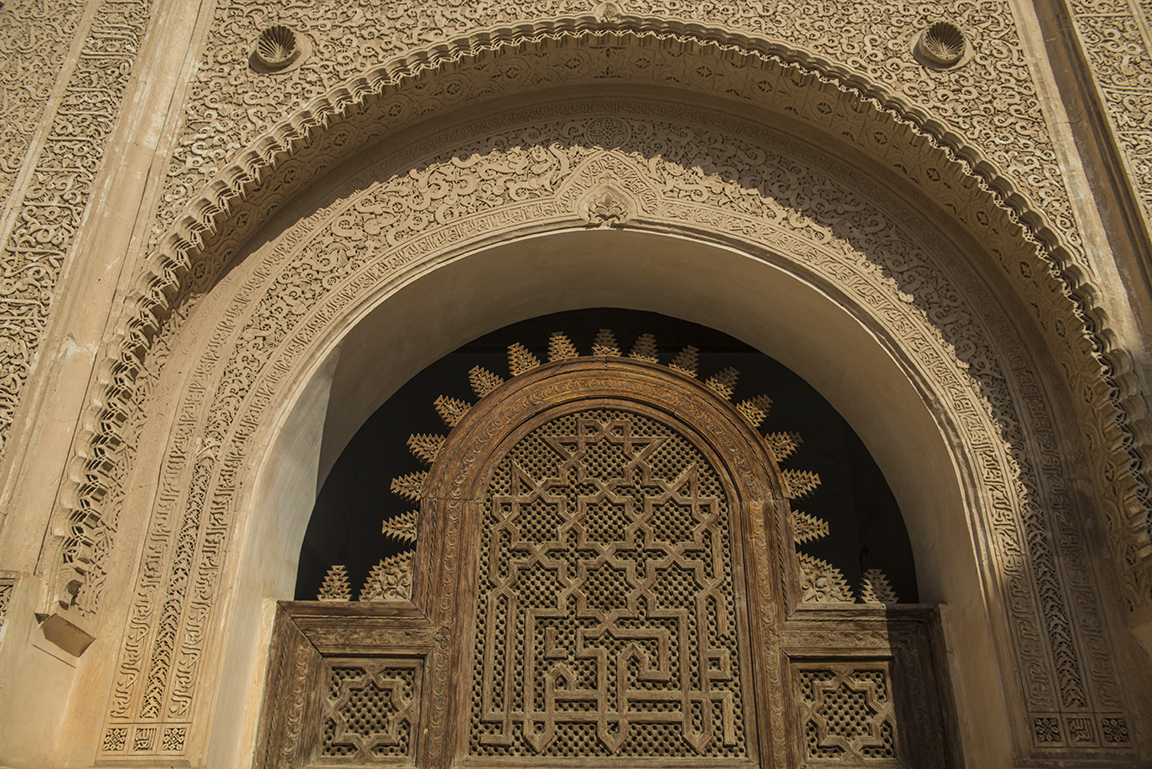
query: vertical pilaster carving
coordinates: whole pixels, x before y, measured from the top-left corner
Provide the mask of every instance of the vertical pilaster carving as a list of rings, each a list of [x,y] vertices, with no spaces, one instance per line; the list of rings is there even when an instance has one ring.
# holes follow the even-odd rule
[[[0,451],[4,449],[14,412],[47,326],[57,281],[69,256],[103,159],[105,145],[118,119],[120,106],[150,13],[152,0],[103,0],[96,8],[86,29],[75,26],[84,16],[85,3],[37,4],[53,18],[39,20],[31,2],[0,10],[0,22],[23,21],[10,27],[11,36],[1,34],[0,71],[5,130],[20,133],[1,143],[4,154],[34,150],[24,161],[30,170],[21,188],[11,187],[11,157],[0,157],[0,199],[7,184],[12,228],[2,232],[0,290],[0,383]],[[114,514],[95,509],[74,510],[68,518],[62,557],[65,583],[86,584],[98,591],[103,577],[103,557],[115,532]],[[62,68],[59,63],[73,30],[84,36],[75,61]],[[54,92],[54,112],[46,114],[40,97],[57,72],[67,75]],[[37,152],[26,140],[39,121],[49,127]],[[107,447],[97,444],[89,461],[94,467],[105,462]],[[76,607],[85,614],[83,601]]]

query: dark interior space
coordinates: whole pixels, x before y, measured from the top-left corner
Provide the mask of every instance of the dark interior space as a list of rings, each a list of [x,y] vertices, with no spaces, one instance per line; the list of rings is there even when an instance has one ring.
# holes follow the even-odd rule
[[[345,564],[354,599],[373,564],[410,547],[381,534],[382,521],[413,509],[414,505],[390,492],[392,478],[428,468],[407,450],[407,438],[413,433],[448,433],[432,405],[440,394],[473,403],[477,400],[468,383],[468,370],[478,365],[508,378],[507,347],[518,341],[545,362],[551,332],[564,331],[583,356],[590,354],[593,339],[600,328],[612,329],[624,355],[641,334],[654,334],[665,365],[686,345],[699,348],[699,378],[703,380],[729,365],[740,372],[733,402],[766,393],[773,401],[771,412],[760,428],[762,433],[798,431],[804,443],[782,466],[817,472],[823,483],[814,493],[794,503],[794,508],[829,522],[830,536],[804,545],[800,549],[839,568],[858,596],[864,570],[880,568],[903,603],[918,601],[912,550],[895,498],[861,440],[824,398],[792,371],[733,337],[699,325],[653,313],[615,309],[588,309],[543,316],[502,328],[460,347],[414,376],[365,422],[333,467],[318,496],[300,554],[295,596],[299,600],[314,600],[329,566]]]

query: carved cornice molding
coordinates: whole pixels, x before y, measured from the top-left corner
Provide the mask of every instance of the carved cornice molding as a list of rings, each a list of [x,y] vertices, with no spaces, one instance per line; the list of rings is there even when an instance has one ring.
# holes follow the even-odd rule
[[[1048,749],[1051,718],[1098,719],[1123,718],[1124,702],[1079,521],[1083,513],[1068,479],[1104,471],[1108,456],[1081,471],[1059,450],[1062,427],[1032,357],[1003,308],[950,240],[872,177],[810,145],[748,121],[696,108],[642,100],[588,99],[487,114],[484,120],[422,136],[378,155],[250,262],[211,323],[200,359],[186,362],[191,383],[158,419],[171,426],[172,442],[156,470],[159,485],[119,664],[108,729],[184,728],[204,700],[202,660],[228,544],[257,431],[319,339],[375,292],[479,244],[523,233],[587,226],[581,204],[606,186],[627,194],[633,208],[626,227],[677,232],[715,242],[738,243],[824,286],[856,309],[927,384],[962,453],[979,536],[993,559],[987,574],[994,622],[1003,623],[1005,665],[1020,675],[1028,721],[1018,724],[1024,751]],[[975,209],[990,223],[989,250],[1010,261],[1034,252],[1000,209]],[[1031,295],[1051,317],[1069,304],[1056,288]],[[154,387],[162,358],[148,360],[147,387]],[[158,340],[180,334],[185,320],[177,316]],[[1071,364],[1078,358],[1059,349],[1052,355]]]

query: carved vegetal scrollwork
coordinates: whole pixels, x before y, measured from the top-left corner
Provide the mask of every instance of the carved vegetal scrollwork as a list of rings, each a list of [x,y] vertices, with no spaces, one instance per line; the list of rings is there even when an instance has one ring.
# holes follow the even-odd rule
[[[121,113],[121,98],[127,89],[152,7],[150,0],[104,0],[92,3],[56,1],[10,4],[0,14],[0,177],[0,212],[7,229],[0,231],[0,256],[3,263],[0,292],[0,455],[5,451],[13,418],[47,330],[60,276],[66,268],[103,164],[103,154]],[[91,614],[94,603],[77,593],[99,594],[103,584],[107,557],[117,530],[117,509],[83,505],[58,513],[50,528],[66,533],[52,557],[62,565],[53,589],[61,603],[83,616]],[[81,440],[91,439],[75,460],[84,469],[78,476],[99,478],[100,496],[123,476],[112,471],[119,441],[111,436],[120,425],[95,420],[96,436],[85,426]]]
[[[797,556],[800,572],[799,578],[802,601],[814,603],[854,603],[855,598],[851,589],[841,572],[825,560],[800,552]]]
[[[170,679],[186,708],[198,680],[186,670],[168,680],[174,661],[190,666],[211,604],[203,600],[189,611],[187,584],[215,585],[217,563],[196,561],[182,542],[202,530],[224,542],[251,435],[302,350],[368,286],[377,286],[473,233],[491,233],[510,217],[567,216],[564,227],[579,223],[578,215],[544,187],[518,184],[546,178],[554,190],[592,164],[613,167],[634,186],[666,191],[651,211],[665,210],[663,226],[687,225],[746,240],[795,260],[800,267],[835,285],[910,355],[935,392],[945,393],[972,462],[997,470],[974,482],[973,494],[987,505],[984,535],[999,552],[1026,553],[1034,572],[1005,562],[1002,587],[1010,617],[1004,623],[1031,709],[1046,712],[1058,707],[1064,692],[1097,696],[1108,713],[1120,709],[1109,647],[1099,636],[1100,623],[1091,580],[1080,579],[1083,563],[1073,501],[1057,492],[1067,480],[1061,459],[1047,448],[1056,444],[1051,408],[1024,352],[1007,329],[1003,313],[951,247],[912,211],[809,147],[795,147],[760,129],[754,140],[727,124],[693,132],[689,143],[663,106],[656,117],[637,101],[633,122],[667,143],[640,171],[612,153],[598,154],[556,132],[581,126],[588,104],[579,113],[496,117],[480,138],[459,139],[462,147],[427,156],[427,167],[452,179],[454,224],[439,230],[411,174],[384,175],[304,222],[266,254],[252,257],[269,286],[240,297],[211,341],[221,357],[196,363],[204,368],[180,402],[179,430],[161,472],[162,485],[145,553],[146,569],[167,575],[163,584],[141,583],[129,620],[132,630],[123,651],[114,704],[119,720],[129,720],[154,660],[159,695]],[[787,202],[800,191],[821,189],[820,211],[848,211],[832,223],[796,214]],[[477,153],[495,139],[521,152],[540,150],[539,161],[548,167],[529,172],[503,152]],[[706,171],[746,156],[757,162],[738,166],[761,181],[749,188]],[[380,239],[373,209],[402,213],[385,227],[394,245]],[[463,417],[470,405],[440,403],[451,427]],[[362,233],[366,243],[341,251],[339,232]],[[507,185],[465,184],[488,170]],[[174,655],[172,638],[188,639],[189,656]],[[1046,534],[1057,521],[1065,522],[1058,544]],[[614,339],[604,338],[602,354],[620,354]],[[518,145],[526,124],[533,126],[532,142]],[[467,168],[453,160],[474,155],[483,158]],[[204,436],[203,451],[188,444],[191,435]],[[707,203],[693,203],[686,189],[697,191]],[[749,189],[772,189],[773,195],[749,195]],[[187,636],[175,634],[185,623],[193,629]],[[837,233],[855,232],[850,243]],[[1013,381],[1025,395],[1013,395]],[[512,127],[493,128],[502,119]]]
[[[413,553],[409,551],[382,560],[372,568],[358,596],[358,600],[363,601],[406,600],[411,598],[412,583]]]
[[[110,367],[126,371],[126,382],[112,386],[92,399],[108,412],[90,421],[116,432],[124,421],[121,411],[134,385],[130,381],[139,367],[138,354],[150,345],[158,319],[168,315],[167,299],[153,301],[151,297],[185,296],[184,289],[168,291],[174,275],[211,273],[210,266],[192,270],[186,260],[189,250],[217,225],[204,213],[189,214],[176,226],[181,211],[212,212],[226,209],[229,197],[259,176],[276,153],[270,146],[292,152],[294,142],[335,115],[361,107],[370,112],[365,90],[355,86],[337,92],[353,96],[331,96],[329,78],[301,73],[291,88],[271,87],[254,82],[236,82],[232,54],[250,44],[257,22],[243,2],[220,5],[210,36],[209,48],[187,109],[186,129],[173,160],[156,232],[168,232],[147,275],[141,275],[139,296],[148,298],[123,325],[129,329],[123,351],[114,352]],[[917,109],[905,109],[903,94],[916,94],[913,100],[950,127],[941,138],[946,144],[958,136],[967,136],[987,163],[968,164],[969,168],[1001,168],[985,180],[994,188],[1003,189],[1002,179],[1009,179],[1056,223],[1074,220],[1057,174],[1039,173],[1018,158],[1036,158],[1036,163],[1055,168],[1055,160],[1025,65],[1016,59],[983,66],[979,74],[949,74],[954,80],[935,82],[897,62],[890,67],[868,64],[860,69],[887,86],[886,119],[907,124],[907,115],[921,115]],[[426,58],[405,58],[420,48],[424,30],[435,29],[442,40],[464,39],[479,20],[443,4],[426,4],[428,8],[408,9],[387,23],[397,25],[395,36],[380,36],[376,18],[355,20],[349,9],[292,9],[285,18],[301,28],[316,31],[332,51],[340,47],[339,30],[351,29],[355,50],[331,57],[348,84],[373,81],[363,73],[381,74],[380,83],[394,82],[403,66],[390,66],[397,61],[420,61],[423,68]],[[869,56],[887,60],[882,38],[871,34],[872,19],[845,19],[813,26],[837,30],[837,34],[813,34],[813,29],[789,19],[769,24],[762,15],[738,7],[725,11],[723,20],[697,3],[686,3],[675,16],[687,18],[702,14],[710,25],[716,24],[766,39],[786,57],[792,45],[825,62],[855,61],[861,49],[870,51]],[[961,25],[980,30],[981,41],[1015,51],[1019,42],[1006,4],[999,13],[962,9]],[[1124,482],[1133,487],[1115,516],[1117,537],[1133,539],[1119,547],[1137,556],[1147,535],[1130,535],[1141,521],[1118,520],[1120,516],[1138,517],[1138,508],[1146,503],[1138,476]],[[551,30],[555,40],[568,39],[542,21],[557,12],[556,7],[527,4],[511,9],[487,9],[484,25],[538,20],[541,34]],[[1003,110],[957,109],[970,101],[954,96],[960,91],[982,98],[1010,94],[1021,118],[1014,131],[1005,132],[994,117]],[[1039,236],[1056,251],[1037,255],[1033,277],[1013,275],[1042,293],[1047,259],[1075,260],[1080,257],[1076,242],[1070,244],[1071,256],[1061,251],[1058,240],[1042,227]],[[1088,392],[1100,377],[1099,367],[1074,349],[1070,355],[1081,355],[1080,364],[1067,367],[1079,379],[1070,386],[1074,392]],[[747,82],[754,91],[744,96],[768,99],[767,93],[804,92],[807,86],[783,89],[773,86],[789,78],[776,76]],[[890,19],[893,29],[922,22],[917,11],[898,3],[877,16]],[[815,112],[804,120],[826,113],[830,120],[848,120],[852,112],[809,98]],[[829,64],[827,71],[812,79],[843,94],[855,93],[832,77],[836,66]],[[487,89],[515,79],[486,77],[471,71],[460,79],[469,86],[482,82]],[[100,509],[105,489],[83,487],[73,496]],[[718,70],[705,87],[726,94],[732,86]],[[904,163],[903,173],[923,173],[926,179],[939,170],[927,164]],[[1109,358],[1116,376],[1125,376],[1130,366],[1118,353]],[[628,9],[629,14],[664,14],[668,9],[643,4]],[[602,147],[626,141],[608,127],[602,128]],[[1124,463],[1105,465],[1100,459],[1098,473],[1129,474]],[[1131,587],[1132,602],[1148,600],[1146,580]],[[622,31],[637,17],[609,14],[600,18],[620,23]],[[856,137],[862,145],[874,140],[876,133],[843,131],[836,132]],[[271,127],[281,115],[292,115],[290,126],[274,132]],[[279,180],[268,184],[276,196],[294,187]],[[406,110],[403,94],[382,109]],[[830,7],[822,12],[836,16],[857,11]],[[1065,328],[1064,319],[1054,322],[1044,319],[1043,328]],[[474,41],[460,42],[459,51],[478,51]],[[190,205],[196,190],[206,190],[202,204]],[[1128,445],[1123,441],[1099,441],[1125,452]],[[1048,302],[1036,305],[1039,313],[1057,313]],[[449,59],[455,54],[450,46],[434,54]],[[797,84],[812,71],[797,68]],[[103,472],[104,461],[93,463],[94,476]],[[1099,338],[1095,340],[1105,355],[1112,353]],[[1007,148],[1005,142],[1022,142],[1025,147]],[[468,98],[468,86],[443,93],[461,92]],[[647,70],[662,71],[667,68],[660,62]],[[1109,392],[1130,393],[1134,388],[1122,387]],[[378,125],[374,116],[364,118],[367,124]],[[79,456],[89,456],[87,445],[79,450]],[[860,102],[872,111],[872,98]],[[1065,277],[1075,289],[1078,277]],[[1072,308],[1072,327],[1080,328]],[[208,184],[213,174],[219,172],[217,183]],[[1064,231],[1072,238],[1076,237],[1071,226]],[[892,137],[884,135],[882,144],[889,145]],[[1003,200],[1016,201],[1016,197],[1004,194]],[[673,23],[668,33],[681,31]],[[627,74],[639,79],[639,70]],[[1092,273],[1078,268],[1076,275]],[[1107,319],[1096,317],[1103,328]],[[971,220],[981,221],[980,211]],[[1087,303],[1091,292],[1082,292]],[[994,80],[998,86],[983,87]]]

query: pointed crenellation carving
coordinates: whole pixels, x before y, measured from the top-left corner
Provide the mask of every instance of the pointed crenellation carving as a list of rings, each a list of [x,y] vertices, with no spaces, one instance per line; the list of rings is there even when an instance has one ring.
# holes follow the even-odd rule
[[[737,405],[737,409],[753,428],[757,428],[761,425],[770,412],[772,401],[767,395],[760,394],[749,399],[742,401]]]
[[[781,471],[787,486],[785,491],[789,499],[797,499],[802,498],[813,492],[821,483],[819,475],[811,471],[785,469]]]
[[[827,522],[809,514],[793,510],[791,516],[793,531],[793,537],[796,544],[803,544],[820,539],[828,535],[829,531],[829,526]]]
[[[695,378],[698,372],[699,356],[698,348],[691,346],[685,346],[675,357],[669,364],[669,367]]]
[[[469,410],[471,406],[465,402],[445,396],[439,396],[433,404],[438,414],[447,427],[454,428]]]
[[[855,598],[850,587],[840,571],[827,562],[804,553],[797,553],[800,579],[801,599],[803,603],[855,603]]]
[[[372,568],[358,597],[359,601],[405,600],[411,598],[413,555],[412,550],[382,560]]]
[[[633,359],[654,363],[658,363],[658,349],[656,343],[655,335],[645,333],[637,339],[629,353],[629,357]]]
[[[798,432],[779,432],[769,434],[765,436],[765,441],[773,453],[777,463],[783,463],[794,453],[802,442],[802,438]]]
[[[550,337],[548,351],[548,358],[549,362],[554,362],[579,357],[579,353],[576,348],[565,334],[561,332],[553,332]]]
[[[515,377],[527,372],[539,366],[541,361],[537,358],[520,343],[514,343],[508,347],[508,357],[509,369],[511,376]]]
[[[736,385],[739,377],[739,372],[734,368],[728,367],[706,379],[705,384],[726,400],[730,400],[734,394]]]
[[[418,471],[393,479],[390,490],[395,494],[411,502],[418,502],[423,492],[423,486],[428,476],[428,472],[424,471]]]
[[[505,380],[498,375],[480,366],[475,366],[469,372],[469,381],[473,391],[478,398],[483,398],[502,384]]]
[[[430,466],[435,460],[445,440],[444,436],[429,434],[413,434],[408,439],[407,446],[411,454]]]
[[[345,565],[333,565],[328,571],[317,595],[317,600],[322,601],[344,602],[351,600],[351,592]]]
[[[383,534],[395,540],[409,544],[414,544],[417,539],[419,511],[413,510],[388,519],[383,522],[382,529]]]
[[[864,572],[861,593],[861,599],[863,603],[874,604],[898,604],[898,599],[886,576],[880,569],[869,569]]]
[[[621,352],[614,334],[610,329],[600,329],[595,337],[592,348],[592,352],[593,356],[621,357]]]

